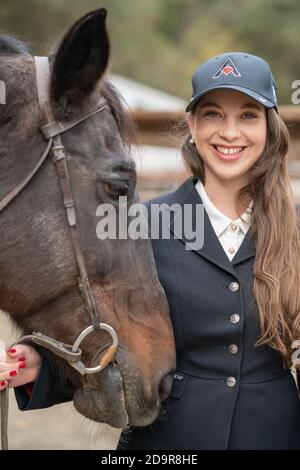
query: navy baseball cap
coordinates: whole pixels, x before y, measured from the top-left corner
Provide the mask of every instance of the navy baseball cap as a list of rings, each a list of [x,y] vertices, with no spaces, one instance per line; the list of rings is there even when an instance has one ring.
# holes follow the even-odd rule
[[[219,55],[210,59],[201,65],[194,73],[192,79],[193,92],[192,97],[186,109],[187,112],[192,110],[200,98],[209,92],[218,89],[230,89],[239,91],[249,96],[263,105],[269,108],[277,108],[276,84],[269,65],[264,59],[247,53],[239,52],[227,52]]]

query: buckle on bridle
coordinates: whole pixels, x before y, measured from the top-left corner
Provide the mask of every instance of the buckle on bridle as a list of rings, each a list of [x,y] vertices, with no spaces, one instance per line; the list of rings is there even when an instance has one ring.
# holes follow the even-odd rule
[[[70,362],[70,365],[75,369],[82,375],[87,375],[96,373],[102,371],[114,358],[117,351],[118,345],[118,337],[116,332],[110,325],[103,323],[99,322],[98,326],[91,325],[83,330],[79,335],[75,341],[72,348],[72,352],[76,353],[80,351],[79,346],[80,344],[85,338],[87,336],[94,331],[101,329],[107,331],[111,335],[112,339],[112,343],[101,357],[100,360],[99,365],[94,367],[86,367],[81,360],[74,362]]]

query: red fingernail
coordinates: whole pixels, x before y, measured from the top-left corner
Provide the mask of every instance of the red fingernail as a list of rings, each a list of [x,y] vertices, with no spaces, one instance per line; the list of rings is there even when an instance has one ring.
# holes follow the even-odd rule
[[[6,381],[2,381],[0,384],[1,387],[3,387],[7,385]]]
[[[22,356],[18,358],[19,359],[17,360],[22,362],[26,360],[27,359],[23,356]]]
[[[8,349],[8,352],[11,353],[15,353],[16,351],[16,349],[14,348]]]
[[[16,376],[18,372],[15,370],[12,371],[8,374],[12,377],[15,377]]]
[[[20,363],[18,366],[19,369],[25,368],[26,366],[26,364],[24,363]]]

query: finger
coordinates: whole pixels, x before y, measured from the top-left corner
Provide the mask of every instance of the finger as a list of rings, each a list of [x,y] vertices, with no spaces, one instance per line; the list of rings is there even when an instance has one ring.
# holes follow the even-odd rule
[[[3,372],[12,370],[17,369],[23,369],[27,367],[27,365],[25,361],[19,361],[17,362],[10,362],[12,363],[4,362],[0,362],[0,374]]]
[[[15,377],[8,381],[8,384],[9,388],[12,388],[27,384],[35,381],[37,377],[39,370],[39,368],[34,368],[26,370],[20,373]]]
[[[15,369],[13,369],[13,370],[1,372],[0,375],[0,382],[7,381],[11,380],[11,379],[16,377],[19,373],[19,371]]]
[[[24,362],[25,360],[27,364],[32,367],[36,366],[40,364],[41,360],[39,353],[32,347],[28,345],[22,344],[18,344],[7,350],[7,355],[10,360],[6,361],[9,362],[19,361]]]
[[[0,391],[2,391],[7,387],[8,383],[7,381],[1,381],[0,384]]]
[[[10,357],[13,355],[11,354],[6,354],[6,356],[3,360],[3,357],[0,363],[14,364],[14,363],[18,362],[25,362],[26,360],[26,356],[24,355],[18,355],[14,354],[15,357]],[[29,359],[27,356],[27,361],[29,361]]]

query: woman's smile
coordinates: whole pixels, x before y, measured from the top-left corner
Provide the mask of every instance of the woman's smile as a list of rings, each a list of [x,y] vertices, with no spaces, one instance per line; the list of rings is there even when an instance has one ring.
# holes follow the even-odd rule
[[[231,162],[239,160],[245,153],[246,148],[247,150],[247,146],[228,146],[215,144],[211,144],[211,147],[214,155],[215,155],[222,160],[227,162]]]

